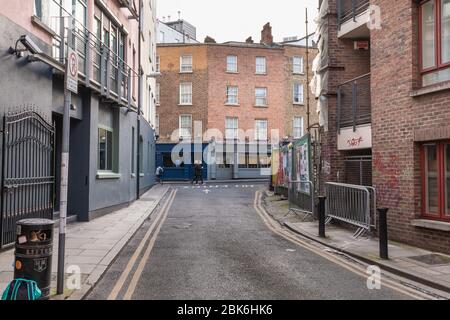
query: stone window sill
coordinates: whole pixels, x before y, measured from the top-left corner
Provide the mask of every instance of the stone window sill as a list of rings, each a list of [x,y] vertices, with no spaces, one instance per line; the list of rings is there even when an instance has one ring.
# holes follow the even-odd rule
[[[268,105],[254,105],[255,108],[268,108]]]
[[[31,18],[32,23],[39,27],[53,37],[56,37],[57,35],[54,31],[43,22],[42,21],[40,18],[35,15],[34,14]]]
[[[239,74],[239,72],[237,71],[228,71],[227,69],[226,73],[231,74]]]
[[[193,106],[193,104],[179,104],[177,105],[182,107],[185,106]]]
[[[144,173],[140,173],[139,176],[141,177],[145,177],[145,174]]]
[[[121,178],[121,174],[110,172],[97,172],[97,179],[119,179]]]
[[[434,220],[422,219],[411,220],[411,225],[418,227],[429,229],[444,231],[450,232],[450,222],[436,221]]]
[[[225,106],[238,107],[240,106],[240,104],[226,103],[225,102]]]
[[[305,104],[303,103],[293,103],[294,106],[305,106]]]
[[[411,97],[417,97],[422,96],[428,94],[435,93],[447,90],[450,90],[450,81],[445,81],[447,82],[444,82],[425,87],[415,90],[413,90],[410,94]]]

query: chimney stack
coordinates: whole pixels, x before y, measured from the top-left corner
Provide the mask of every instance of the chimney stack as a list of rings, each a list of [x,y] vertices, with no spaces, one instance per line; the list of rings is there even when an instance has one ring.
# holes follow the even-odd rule
[[[245,42],[250,44],[254,43],[254,42],[251,36],[249,37],[245,40]]]
[[[209,36],[205,36],[207,37],[205,38],[204,43],[216,43],[215,39]]]
[[[273,43],[272,28],[270,25],[270,23],[269,21],[266,25],[265,24],[261,33],[261,44],[270,45],[274,44]]]

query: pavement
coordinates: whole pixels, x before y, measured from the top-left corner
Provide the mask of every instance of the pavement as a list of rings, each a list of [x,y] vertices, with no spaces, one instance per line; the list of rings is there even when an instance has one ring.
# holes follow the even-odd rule
[[[315,299],[382,299],[408,299],[412,297],[385,285],[379,290],[369,290],[367,286],[367,275],[359,274],[308,249],[291,241],[268,228],[257,208],[255,195],[266,189],[265,184],[243,184],[235,182],[231,184],[223,184],[200,186],[173,185],[169,195],[158,211],[147,220],[118,256],[102,278],[85,299],[93,300],[114,299],[146,300],[201,299],[238,300],[257,299],[284,299],[288,300]]]
[[[81,271],[81,288],[74,290],[66,289],[63,296],[55,296],[58,243],[58,229],[55,229],[55,235],[54,252],[52,264],[52,299],[70,299],[77,300],[82,298],[98,281],[122,249],[156,208],[169,189],[168,186],[156,185],[143,195],[140,200],[133,202],[130,206],[98,218],[88,222],[72,222],[67,225],[65,269],[71,266],[77,268]],[[13,277],[14,249],[0,252],[0,293],[4,290]]]
[[[320,238],[318,235],[318,222],[314,221],[304,214],[288,213],[288,201],[270,192],[265,193],[264,205],[270,215],[282,225],[295,232],[309,239],[326,246],[333,250],[343,253],[374,265],[377,265],[383,269],[416,282],[423,284],[430,287],[450,293],[450,256],[440,253],[433,252],[393,241],[389,241],[388,249],[389,251],[389,260],[383,260],[379,258],[379,239],[370,234],[362,236],[358,238],[353,238],[354,230],[352,230],[331,224],[326,225],[326,238]]]

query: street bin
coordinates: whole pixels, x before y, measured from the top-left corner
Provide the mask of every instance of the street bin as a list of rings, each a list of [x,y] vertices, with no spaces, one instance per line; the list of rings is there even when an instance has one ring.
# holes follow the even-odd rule
[[[50,295],[52,268],[53,241],[54,227],[54,221],[46,219],[25,219],[17,222],[15,253],[14,278],[22,278],[35,281],[42,293],[41,300],[48,299]]]

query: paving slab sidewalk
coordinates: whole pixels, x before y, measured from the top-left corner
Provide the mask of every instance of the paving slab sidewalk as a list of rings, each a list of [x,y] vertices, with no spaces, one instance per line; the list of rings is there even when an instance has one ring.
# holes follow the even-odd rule
[[[51,296],[55,299],[64,299],[77,300],[82,299],[97,282],[121,250],[143,223],[154,211],[170,187],[157,185],[146,192],[139,200],[134,202],[129,206],[88,222],[75,222],[67,224],[65,270],[70,266],[76,266],[80,268],[82,276],[82,285],[80,290],[66,290],[63,296]],[[14,249],[0,252],[0,294],[13,278]],[[58,231],[56,227],[52,271],[52,293],[55,293],[56,283],[57,257],[58,247]]]
[[[365,235],[358,238],[353,237],[353,231],[340,227],[332,225],[326,225],[326,239],[318,237],[318,222],[307,219],[302,215],[297,215],[293,213],[286,215],[288,211],[288,205],[287,200],[283,200],[279,197],[270,192],[266,192],[263,204],[270,215],[280,223],[289,229],[311,240],[315,241],[332,249],[355,257],[363,261],[377,265],[388,271],[440,290],[450,293],[450,256],[441,253],[437,253],[393,241],[389,241],[389,260],[383,260],[379,258],[379,239],[370,235]],[[420,257],[429,256],[438,257],[441,262],[430,263]]]

